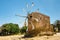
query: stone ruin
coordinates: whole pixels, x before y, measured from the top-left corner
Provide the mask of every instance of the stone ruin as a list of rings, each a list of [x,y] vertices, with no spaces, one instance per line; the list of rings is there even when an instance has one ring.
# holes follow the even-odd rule
[[[35,36],[40,35],[38,36],[43,35],[53,35],[53,29],[50,25],[50,17],[46,15],[42,14],[38,12],[32,12],[32,13],[28,15],[28,26],[26,34],[28,36]]]

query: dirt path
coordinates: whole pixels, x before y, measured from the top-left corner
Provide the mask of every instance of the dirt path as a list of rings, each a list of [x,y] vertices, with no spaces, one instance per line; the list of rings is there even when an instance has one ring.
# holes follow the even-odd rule
[[[19,35],[7,36],[0,36],[0,40],[60,40],[60,33],[58,33],[53,36],[39,36],[41,37],[37,36],[39,37],[27,38],[21,38],[25,35]]]

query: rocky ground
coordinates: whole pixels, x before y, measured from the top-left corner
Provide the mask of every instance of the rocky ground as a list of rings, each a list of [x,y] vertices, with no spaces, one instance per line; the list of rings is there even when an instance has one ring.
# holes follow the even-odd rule
[[[60,33],[56,33],[58,34],[54,34],[53,36],[40,36],[29,38],[21,38],[25,35],[18,35],[6,36],[0,36],[0,40],[60,40]]]

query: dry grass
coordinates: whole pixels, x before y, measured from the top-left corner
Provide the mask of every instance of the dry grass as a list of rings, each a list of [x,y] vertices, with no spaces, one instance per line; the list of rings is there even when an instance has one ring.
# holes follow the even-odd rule
[[[53,36],[40,36],[29,38],[21,38],[25,35],[17,35],[5,36],[0,36],[0,40],[60,40],[60,33],[56,33],[58,34],[54,34]]]

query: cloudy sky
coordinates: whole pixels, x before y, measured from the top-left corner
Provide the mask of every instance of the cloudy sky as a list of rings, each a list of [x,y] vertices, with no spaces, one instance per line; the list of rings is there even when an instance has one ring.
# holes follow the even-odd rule
[[[60,20],[60,0],[0,0],[0,27],[2,24],[9,23],[14,23],[19,24],[20,27],[24,25],[24,19],[26,18],[19,17],[14,15],[18,14],[24,16],[25,15],[26,16],[28,11],[33,12],[37,10],[39,7],[39,12],[40,12],[46,15],[50,16],[50,23],[54,23],[55,20]],[[30,6],[32,6],[32,2],[34,2],[34,3],[33,7]],[[27,7],[31,7],[31,8],[27,8]],[[27,4],[28,4],[28,5],[27,6]]]

